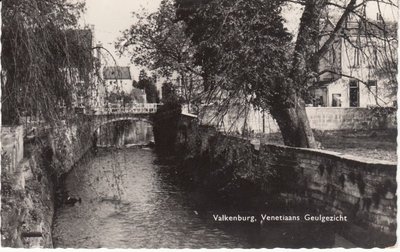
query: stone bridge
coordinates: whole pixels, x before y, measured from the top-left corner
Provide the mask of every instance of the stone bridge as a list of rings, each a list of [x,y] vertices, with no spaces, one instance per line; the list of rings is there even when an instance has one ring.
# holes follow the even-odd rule
[[[156,113],[158,107],[162,104],[152,103],[143,103],[141,104],[137,104],[131,107],[107,108],[101,107],[93,108],[91,112],[85,112],[85,115],[92,119],[93,129],[98,130],[102,126],[112,122],[129,120],[130,121],[143,121],[148,123],[153,124],[152,114]]]

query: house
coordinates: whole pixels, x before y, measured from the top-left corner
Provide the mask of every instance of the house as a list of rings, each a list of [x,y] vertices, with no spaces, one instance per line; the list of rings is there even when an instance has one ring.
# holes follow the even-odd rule
[[[63,31],[64,41],[64,47],[68,49],[68,57],[64,51],[54,50],[55,58],[59,60],[56,64],[63,66],[62,71],[64,71],[68,82],[73,84],[74,89],[72,91],[72,106],[82,108],[90,106],[95,102],[96,98],[95,94],[98,89],[97,86],[97,77],[93,66],[96,61],[96,58],[92,51],[94,38],[94,27],[89,28],[79,29],[70,29]],[[60,103],[61,107],[65,107],[66,101],[61,99]]]
[[[360,107],[383,106],[394,106],[396,101],[397,84],[395,80],[396,76],[397,48],[397,24],[380,20],[374,21],[363,22],[353,17],[347,20],[342,31],[326,54],[319,60],[319,77],[318,81],[310,90],[312,98],[310,102],[313,106],[332,107]],[[327,39],[334,26],[327,17],[320,22],[321,31],[320,46],[322,46]]]
[[[125,94],[129,94],[132,90],[133,89],[132,80],[130,69],[128,66],[108,66],[103,68],[103,77],[105,81],[107,88],[109,92],[122,92],[122,90]]]

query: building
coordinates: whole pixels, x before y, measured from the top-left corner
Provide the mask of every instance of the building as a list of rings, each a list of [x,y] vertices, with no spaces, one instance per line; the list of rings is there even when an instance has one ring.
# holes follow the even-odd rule
[[[108,66],[103,68],[103,76],[108,92],[122,92],[122,91],[126,94],[132,93],[131,92],[133,88],[132,81],[132,79],[130,69],[128,66]]]
[[[353,17],[347,20],[342,31],[326,54],[319,60],[319,81],[310,89],[312,106],[333,107],[359,107],[382,106],[394,106],[396,102],[397,83],[395,82],[397,61],[397,24],[383,21],[378,19],[377,21],[362,22]],[[321,31],[320,47],[328,39],[328,35],[334,28],[334,26],[327,17],[321,23]]]
[[[57,64],[64,66],[66,66],[61,70],[64,71],[68,82],[72,84],[74,88],[72,91],[72,106],[83,108],[91,106],[95,99],[96,99],[94,95],[97,86],[96,82],[97,78],[95,70],[93,66],[96,61],[95,56],[92,51],[94,38],[94,33],[93,28],[77,29],[69,29],[64,31],[65,41],[65,47],[68,48],[68,58],[65,52],[56,51],[56,59],[61,60]],[[61,99],[60,104],[63,108],[66,104],[66,101],[62,100]]]

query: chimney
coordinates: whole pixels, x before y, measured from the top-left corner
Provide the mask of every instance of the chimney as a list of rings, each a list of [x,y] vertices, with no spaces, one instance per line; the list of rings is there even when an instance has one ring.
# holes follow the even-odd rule
[[[95,44],[95,25],[91,24],[90,26],[89,24],[89,29],[91,32],[92,40],[91,42],[92,48]]]
[[[99,73],[98,71],[98,73],[100,78],[103,78],[103,67],[101,53],[102,43],[98,42],[96,45],[96,55],[97,61],[96,59],[98,66],[97,66],[98,68]]]
[[[96,56],[98,59],[101,65],[101,50],[102,46],[103,46],[101,42],[98,42],[96,45]]]

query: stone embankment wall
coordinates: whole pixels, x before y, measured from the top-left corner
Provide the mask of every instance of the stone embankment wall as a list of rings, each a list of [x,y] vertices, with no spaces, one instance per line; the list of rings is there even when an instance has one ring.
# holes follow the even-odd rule
[[[6,152],[2,149],[2,168],[1,189],[2,193],[1,230],[1,246],[10,247],[23,247],[27,248],[36,247],[52,247],[52,239],[51,232],[54,209],[54,196],[56,187],[61,176],[70,170],[73,166],[92,146],[91,137],[92,137],[91,122],[85,119],[80,120],[65,122],[39,136],[24,143],[24,158],[17,163],[12,163]],[[1,132],[16,131],[12,129],[6,129],[3,127]],[[21,133],[15,141],[19,142],[23,138]]]
[[[331,107],[306,107],[306,112],[309,119],[311,128],[318,130],[363,130],[396,129],[397,125],[396,118],[396,113],[394,108],[353,108]],[[246,116],[243,111],[235,108],[230,111],[222,118],[214,113],[212,108],[208,108],[201,116],[202,124],[209,125],[215,125],[219,123],[220,127],[226,129],[224,131],[237,132],[241,133],[245,123],[248,131],[256,133],[274,133],[280,131],[276,122],[269,113],[250,109],[248,113],[246,124],[245,121]]]
[[[389,108],[349,108],[327,107],[307,107],[306,110],[312,128],[320,130],[341,130],[345,129],[358,130],[381,129],[396,129],[396,114],[394,108],[391,112]]]
[[[11,172],[22,159],[23,157],[23,126],[18,126],[16,127],[2,127],[1,136],[2,158],[8,159],[7,166],[1,168],[4,169]]]
[[[179,128],[176,149],[181,156],[185,156],[185,161],[191,169],[196,169],[202,183],[223,190],[235,181],[244,181],[266,194],[275,195],[289,204],[297,203],[317,210],[322,214],[342,214],[348,216],[349,221],[342,226],[338,232],[358,246],[372,247],[377,246],[390,246],[395,244],[397,206],[396,205],[396,163],[364,159],[321,150],[297,148],[264,144],[255,147],[250,141],[222,134],[211,127],[199,126],[197,120],[182,117]]]

